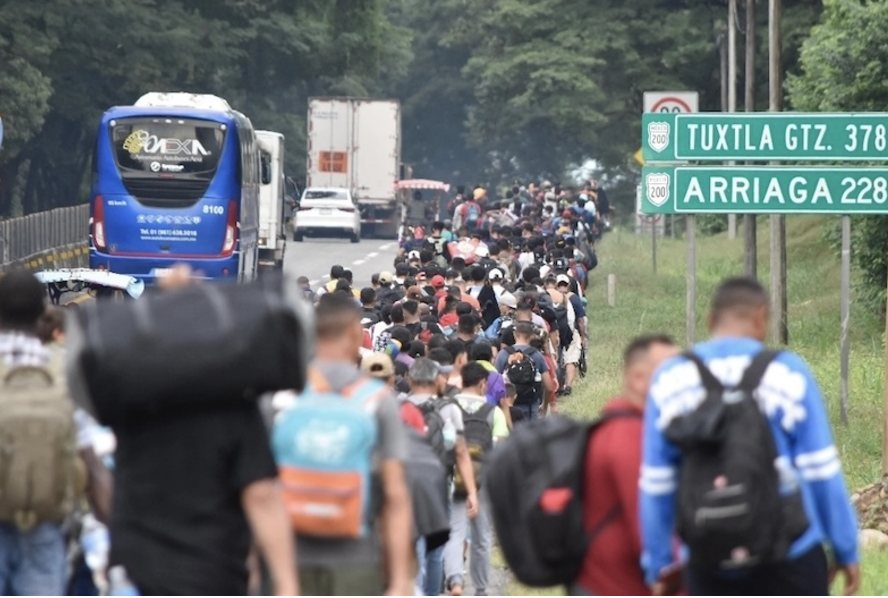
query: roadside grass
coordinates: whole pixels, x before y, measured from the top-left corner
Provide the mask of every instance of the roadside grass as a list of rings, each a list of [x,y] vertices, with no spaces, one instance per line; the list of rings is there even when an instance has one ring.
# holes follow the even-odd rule
[[[851,354],[850,360],[848,426],[840,424],[840,261],[822,239],[824,217],[800,216],[787,219],[787,268],[789,348],[802,356],[810,365],[820,385],[830,415],[847,482],[852,490],[881,479],[882,390],[884,381],[883,330],[880,319],[852,301],[850,323]],[[619,392],[621,385],[621,360],[623,347],[635,335],[647,333],[669,333],[683,346],[686,341],[685,311],[686,295],[686,246],[684,240],[658,239],[657,274],[653,275],[650,236],[637,236],[628,228],[611,232],[598,248],[600,264],[592,276],[593,283],[588,292],[590,321],[589,371],[586,378],[576,381],[573,394],[560,404],[561,413],[588,419],[596,416],[608,399]],[[725,234],[697,239],[697,341],[707,338],[706,321],[709,296],[722,278],[744,272],[742,229],[738,240],[728,240]],[[865,554],[863,595],[888,595],[888,553]],[[769,239],[767,218],[758,219],[758,277],[769,286]],[[563,589],[540,591],[514,583],[509,586],[509,595],[563,595]],[[607,274],[616,275],[616,306],[607,305]]]

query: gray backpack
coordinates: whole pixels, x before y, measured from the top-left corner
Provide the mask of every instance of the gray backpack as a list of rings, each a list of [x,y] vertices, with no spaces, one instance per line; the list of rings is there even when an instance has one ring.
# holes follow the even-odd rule
[[[86,486],[86,473],[84,464],[78,455],[74,406],[68,394],[64,375],[55,373],[58,369],[27,366],[5,366],[0,363],[0,521],[14,523],[19,529],[26,531],[42,522],[60,522],[73,511]]]

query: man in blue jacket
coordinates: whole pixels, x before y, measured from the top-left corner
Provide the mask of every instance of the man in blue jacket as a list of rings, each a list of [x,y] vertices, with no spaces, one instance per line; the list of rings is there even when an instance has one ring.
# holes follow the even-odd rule
[[[860,577],[856,517],[843,480],[842,470],[821,393],[807,365],[798,355],[784,350],[768,365],[755,395],[769,420],[778,455],[791,461],[800,482],[804,506],[810,527],[791,544],[787,560],[773,565],[727,572],[688,567],[684,573],[690,595],[828,595],[830,574],[823,545],[830,544],[838,571],[843,572],[846,596],[858,590]],[[642,561],[647,581],[656,595],[665,592],[663,581],[673,564],[673,542],[678,484],[682,463],[680,450],[663,435],[671,420],[694,411],[706,397],[697,367],[682,355],[665,362],[653,377],[645,416],[643,458],[640,483],[640,510],[643,550]],[[713,296],[709,318],[710,340],[696,345],[693,350],[725,387],[735,386],[754,356],[762,350],[768,333],[769,305],[767,293],[755,279],[740,277],[724,280]]]

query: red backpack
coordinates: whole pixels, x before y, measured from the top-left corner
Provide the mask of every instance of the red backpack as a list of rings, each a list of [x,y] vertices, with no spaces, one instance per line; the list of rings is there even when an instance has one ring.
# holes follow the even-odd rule
[[[400,415],[403,422],[409,426],[415,429],[425,437],[426,427],[425,420],[421,411],[417,405],[406,399],[401,402],[400,411]]]

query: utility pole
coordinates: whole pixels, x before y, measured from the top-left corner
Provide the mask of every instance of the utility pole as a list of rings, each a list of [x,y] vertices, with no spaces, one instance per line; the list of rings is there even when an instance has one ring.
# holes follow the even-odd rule
[[[720,77],[720,108],[722,112],[727,111],[728,99],[727,69],[728,61],[728,57],[726,47],[726,40],[725,35],[721,34],[716,37],[716,43],[719,53],[720,67],[719,71]]]
[[[746,112],[755,112],[755,57],[756,51],[755,0],[746,0],[745,56],[745,86],[744,107]],[[757,222],[755,214],[746,214],[743,221],[744,239],[744,270],[746,275],[757,279]]]
[[[787,299],[786,279],[786,232],[784,215],[771,215],[770,220],[770,254],[771,332],[772,342],[784,344],[788,344]],[[768,17],[769,31],[769,112],[781,112],[783,95],[782,85],[781,58],[781,0],[769,0],[769,12]]]
[[[728,13],[728,71],[727,75],[728,79],[728,100],[727,111],[732,113],[736,111],[737,91],[736,87],[737,79],[736,41],[737,25],[737,0],[729,0]],[[737,235],[737,214],[728,214],[728,239],[735,239]],[[736,162],[727,162],[727,166],[733,166]]]

